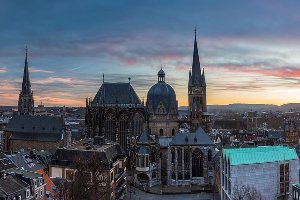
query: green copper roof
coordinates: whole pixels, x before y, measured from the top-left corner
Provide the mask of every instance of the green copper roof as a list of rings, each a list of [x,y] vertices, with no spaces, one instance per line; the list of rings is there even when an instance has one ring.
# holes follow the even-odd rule
[[[300,183],[296,183],[298,184],[294,184],[292,185],[298,189],[300,189]]]
[[[296,152],[294,148],[292,148],[281,146],[262,146],[264,147],[246,148],[239,148],[227,149],[223,149],[223,158],[225,157],[227,161],[229,160],[231,165],[256,164],[258,163],[277,162],[298,159],[297,153]]]

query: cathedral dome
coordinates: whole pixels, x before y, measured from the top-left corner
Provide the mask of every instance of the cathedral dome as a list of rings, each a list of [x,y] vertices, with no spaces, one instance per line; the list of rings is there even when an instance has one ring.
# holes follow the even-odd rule
[[[165,83],[165,74],[163,70],[161,69],[158,73],[158,83],[152,86],[148,92],[147,97],[147,109],[149,113],[160,114],[177,114],[178,110],[178,107],[176,98],[176,94],[173,88],[169,85]]]

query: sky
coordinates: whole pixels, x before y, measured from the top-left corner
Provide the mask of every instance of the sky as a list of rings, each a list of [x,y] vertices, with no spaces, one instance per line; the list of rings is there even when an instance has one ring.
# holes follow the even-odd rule
[[[134,88],[141,100],[146,100],[148,89],[157,82],[157,73],[162,65],[166,75],[166,82],[172,86],[176,92],[179,106],[187,106],[188,71],[191,69],[195,26],[197,27],[197,37],[201,67],[205,69],[207,88],[207,102],[211,105],[219,104],[246,103],[282,104],[300,102],[300,0],[294,0],[186,0],[153,0],[149,1],[131,0],[109,0],[105,1],[93,0],[54,0],[50,1],[32,0],[1,0],[0,17],[0,105],[17,105],[18,97],[20,91],[24,64],[25,49],[27,44],[31,84],[36,105],[42,103],[47,106],[85,106],[85,97],[94,97],[102,82],[102,74],[105,73],[105,82],[127,82],[129,77]]]

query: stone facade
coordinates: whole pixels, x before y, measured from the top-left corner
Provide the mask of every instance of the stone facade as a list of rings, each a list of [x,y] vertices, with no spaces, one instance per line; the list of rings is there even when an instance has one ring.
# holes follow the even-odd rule
[[[236,194],[240,192],[239,188],[243,187],[252,188],[262,195],[263,199],[267,200],[284,199],[292,199],[292,185],[299,182],[299,160],[295,152],[295,158],[282,161],[266,162],[262,162],[264,155],[260,151],[260,158],[256,158],[259,163],[247,164],[236,164],[232,165],[230,159],[226,158],[223,155],[220,159],[221,163],[220,167],[221,179],[221,189],[222,187],[221,198],[223,200],[232,199]],[[280,185],[285,182],[288,186],[288,190],[286,190],[287,185]],[[256,156],[256,154],[252,154],[252,156]],[[281,152],[277,152],[280,154]],[[283,172],[282,170],[286,170]],[[280,158],[279,156],[276,157]]]
[[[64,145],[64,144],[63,140],[57,141],[33,141],[15,140],[11,140],[10,143],[11,151],[16,151],[22,149],[27,149],[44,150],[51,150],[55,149],[59,147],[63,147]]]
[[[212,157],[214,153],[214,147],[192,146],[171,146],[168,149],[168,185],[212,185],[214,180],[213,179],[213,174],[214,176]],[[199,158],[194,154],[199,151]],[[199,159],[199,163],[197,163],[196,159]],[[174,160],[172,157],[175,155]]]
[[[131,143],[131,139],[136,137],[140,135],[145,128],[146,124],[147,117],[144,105],[142,103],[137,96],[132,87],[129,83],[106,83],[104,82],[100,88],[93,101],[87,99],[86,104],[86,115],[87,137],[102,136],[104,135],[105,139],[119,143],[127,155],[129,151],[129,144]]]
[[[178,103],[176,99],[176,94],[173,88],[165,82],[165,72],[161,69],[158,73],[158,83],[152,86],[148,92],[147,97],[147,101],[146,105],[147,111],[149,115],[149,132],[154,135],[161,136],[173,136],[179,131],[178,118]]]

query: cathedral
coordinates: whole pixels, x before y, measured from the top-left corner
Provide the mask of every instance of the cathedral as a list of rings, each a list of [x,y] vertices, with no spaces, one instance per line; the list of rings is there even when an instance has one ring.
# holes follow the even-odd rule
[[[129,82],[111,83],[104,81],[104,74],[103,76],[103,82],[93,100],[89,99],[86,99],[86,118],[87,136],[91,138],[95,136],[104,136],[105,139],[119,143],[119,144],[127,154],[129,150],[129,145],[133,139],[140,135],[146,126],[147,117],[145,107],[137,95],[130,83],[130,77]]]
[[[129,156],[131,173],[131,180],[133,184],[143,190],[153,192],[153,188],[163,185],[167,187],[177,187],[178,191],[185,192],[193,192],[195,186],[204,190],[211,190],[214,180],[213,173],[213,158],[216,154],[215,150],[215,146],[208,134],[210,127],[209,115],[207,111],[206,92],[206,84],[204,71],[200,65],[196,34],[196,30],[195,33],[192,69],[189,73],[189,78],[187,86],[188,90],[189,114],[188,119],[189,131],[180,131],[180,120],[178,112],[178,103],[175,90],[167,82],[167,77],[165,71],[161,68],[157,74],[157,83],[150,87],[147,94],[146,104],[139,99],[130,82],[114,83],[105,82],[103,77],[103,83],[94,98],[86,100],[86,115],[87,135],[91,137],[99,135],[105,137],[105,139],[120,143],[125,153]]]

